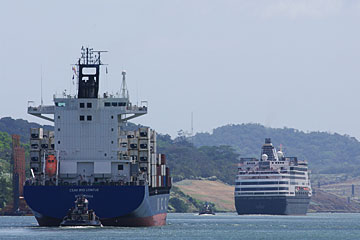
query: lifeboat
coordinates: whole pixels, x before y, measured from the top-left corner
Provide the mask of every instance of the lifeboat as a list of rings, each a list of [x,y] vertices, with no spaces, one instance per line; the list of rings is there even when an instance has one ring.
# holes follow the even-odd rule
[[[57,160],[55,156],[56,155],[48,155],[46,159],[45,171],[47,176],[51,177],[56,175],[57,167]]]

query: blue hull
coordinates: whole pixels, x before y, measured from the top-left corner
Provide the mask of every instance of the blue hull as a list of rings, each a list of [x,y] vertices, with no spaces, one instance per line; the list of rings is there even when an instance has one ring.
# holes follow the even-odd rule
[[[149,196],[149,186],[24,186],[24,197],[28,205],[32,210],[40,226],[59,226],[62,220],[70,208],[74,206],[74,202],[77,196],[84,195],[89,201],[89,209],[93,209],[101,221],[103,225],[114,226],[145,226],[164,225],[166,222],[166,215],[169,197],[168,193]]]

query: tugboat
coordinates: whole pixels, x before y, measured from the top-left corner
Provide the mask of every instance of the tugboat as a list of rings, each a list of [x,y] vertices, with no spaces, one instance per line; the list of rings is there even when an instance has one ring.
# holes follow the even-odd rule
[[[199,213],[199,215],[215,215],[215,211],[214,213],[212,206],[208,203],[207,202],[202,206],[204,207],[200,208]]]
[[[69,226],[91,226],[102,227],[102,225],[99,219],[95,214],[96,213],[92,210],[88,210],[88,201],[83,194],[76,199],[75,203],[75,207],[69,209],[67,216],[65,216],[63,220],[60,225],[60,226],[64,227],[64,226],[68,227]]]

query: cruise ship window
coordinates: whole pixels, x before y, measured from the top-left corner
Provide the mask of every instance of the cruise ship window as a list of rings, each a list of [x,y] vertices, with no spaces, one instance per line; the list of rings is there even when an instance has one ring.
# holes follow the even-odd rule
[[[118,170],[123,170],[123,165],[118,165]]]
[[[60,116],[58,116],[58,119],[60,119]]]
[[[87,118],[88,121],[91,121],[92,120],[92,116],[90,115],[88,115]]]
[[[58,144],[60,144],[60,141],[58,141]]]
[[[84,108],[85,106],[85,104],[84,103],[80,103],[80,108]]]
[[[58,128],[58,131],[60,131],[60,128]]]
[[[115,118],[113,117],[115,116],[111,116],[111,119]]]
[[[92,108],[92,103],[90,102],[87,103],[87,108]]]
[[[84,121],[85,117],[84,119],[84,115],[80,115],[80,121]]]

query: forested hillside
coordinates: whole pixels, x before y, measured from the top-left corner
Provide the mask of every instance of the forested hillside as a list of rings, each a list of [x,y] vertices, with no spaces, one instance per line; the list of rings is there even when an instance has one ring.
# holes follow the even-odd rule
[[[11,137],[6,133],[0,132],[0,209],[4,207],[6,203],[11,197],[11,187],[10,170],[11,148]]]
[[[5,132],[9,134],[9,135],[16,134],[20,135],[21,137],[21,141],[25,143],[29,140],[30,134],[30,128],[37,128],[42,127],[49,130],[53,130],[52,126],[48,125],[40,126],[42,125],[33,122],[29,122],[25,120],[21,119],[14,119],[10,117],[5,117],[0,119],[0,132]]]
[[[211,146],[230,145],[239,153],[241,157],[255,157],[259,158],[260,154],[260,150],[265,138],[270,137],[274,145],[278,147],[282,143],[283,150],[287,156],[296,156],[300,159],[304,160],[308,160],[311,169],[313,173],[346,173],[354,175],[360,175],[360,144],[358,140],[352,137],[345,135],[341,135],[336,133],[332,134],[324,132],[313,132],[307,133],[291,128],[268,128],[258,124],[242,124],[240,125],[227,125],[214,129],[212,133],[199,133],[194,136],[193,141],[195,145],[199,147],[204,146]]]
[[[168,164],[170,168],[175,181],[186,179],[193,179],[197,177],[207,178],[216,177],[222,181],[233,185],[236,172],[237,159],[239,155],[229,146],[204,146],[197,148],[190,143],[184,138],[179,138],[172,140],[169,135],[158,135],[158,152],[166,154]]]

